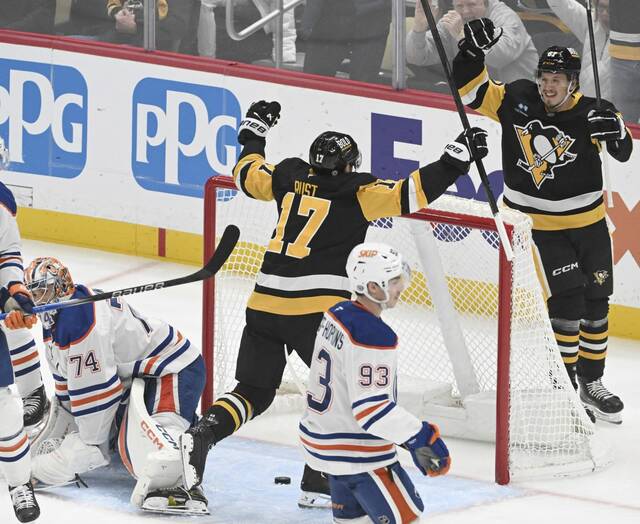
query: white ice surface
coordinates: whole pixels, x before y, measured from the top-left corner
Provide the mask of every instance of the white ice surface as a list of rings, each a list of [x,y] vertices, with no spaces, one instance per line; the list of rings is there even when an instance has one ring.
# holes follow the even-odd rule
[[[520,483],[501,488],[493,483],[494,458],[492,445],[453,439],[446,440],[454,462],[447,477],[428,479],[419,475],[406,455],[402,458],[425,502],[424,522],[453,524],[574,522],[582,524],[606,522],[640,524],[640,343],[621,339],[611,339],[604,382],[625,401],[624,424],[615,426],[599,422],[599,426],[615,444],[615,463],[605,471],[577,478]],[[332,520],[329,510],[299,510],[296,505],[302,464],[296,445],[296,416],[281,415],[276,417],[262,416],[240,430],[238,437],[231,437],[213,449],[209,457],[205,479],[211,513],[209,517],[167,517],[140,513],[129,505],[129,496],[134,483],[115,458],[111,466],[84,476],[90,489],[70,487],[42,493],[39,497],[42,513],[39,523],[84,524],[135,524],[147,522],[182,521],[205,523],[328,523]],[[195,267],[35,241],[24,241],[25,262],[36,256],[56,256],[68,265],[75,281],[108,290],[180,276],[193,272]],[[199,346],[201,329],[201,285],[193,284],[129,297],[130,302],[148,314],[167,319]],[[0,524],[16,523],[5,487],[0,480]],[[289,475],[293,480],[290,486],[275,486],[272,479],[275,475]],[[44,374],[47,386],[52,392],[52,380]]]

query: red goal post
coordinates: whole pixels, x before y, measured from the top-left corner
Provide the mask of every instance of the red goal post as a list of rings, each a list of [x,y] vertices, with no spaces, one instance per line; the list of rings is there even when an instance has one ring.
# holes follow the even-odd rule
[[[495,442],[495,480],[504,485],[512,479],[580,474],[598,469],[610,462],[608,447],[595,432],[566,376],[547,316],[531,253],[531,221],[524,215],[507,209],[502,215],[515,255],[511,263],[505,258],[488,205],[445,195],[430,208],[406,217],[380,220],[370,226],[367,239],[386,242],[397,247],[410,262],[415,276],[397,308],[385,312],[385,318],[399,334],[399,403],[421,418],[438,423],[444,435]],[[222,270],[203,284],[202,350],[208,372],[202,402],[203,412],[212,402],[215,395],[233,387],[233,375],[246,303],[277,218],[275,202],[262,203],[239,194],[231,177],[212,177],[205,186],[204,213],[204,260],[209,258],[224,227],[232,222],[241,229],[240,242]],[[283,403],[301,410],[304,400],[295,388],[285,386],[296,381],[292,374],[306,379],[306,367],[299,361],[287,367],[281,390]]]

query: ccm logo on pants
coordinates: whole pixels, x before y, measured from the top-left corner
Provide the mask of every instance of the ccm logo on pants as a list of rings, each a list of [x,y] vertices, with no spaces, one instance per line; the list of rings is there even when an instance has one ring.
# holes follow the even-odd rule
[[[552,271],[552,275],[554,276],[558,276],[564,273],[566,273],[575,269],[578,270],[579,266],[578,262],[574,262],[558,268],[557,268]]]

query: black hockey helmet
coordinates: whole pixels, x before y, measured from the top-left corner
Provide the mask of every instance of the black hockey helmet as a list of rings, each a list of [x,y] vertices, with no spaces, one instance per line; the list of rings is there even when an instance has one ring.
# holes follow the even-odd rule
[[[540,77],[542,72],[557,73],[564,73],[570,78],[579,76],[581,69],[581,58],[578,52],[571,48],[557,46],[553,46],[546,49],[540,56],[536,73],[536,77]]]
[[[355,170],[361,165],[361,154],[356,143],[351,136],[343,133],[331,131],[327,131],[320,134],[313,142],[310,147],[309,154],[309,162],[316,172],[320,174],[326,174],[337,175],[343,173],[349,164]]]

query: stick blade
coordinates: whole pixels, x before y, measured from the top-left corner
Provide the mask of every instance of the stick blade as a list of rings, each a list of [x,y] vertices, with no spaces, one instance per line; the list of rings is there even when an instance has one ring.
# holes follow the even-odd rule
[[[226,227],[212,257],[203,268],[210,276],[214,275],[224,264],[237,244],[240,234],[239,228],[235,225],[231,224]]]

